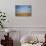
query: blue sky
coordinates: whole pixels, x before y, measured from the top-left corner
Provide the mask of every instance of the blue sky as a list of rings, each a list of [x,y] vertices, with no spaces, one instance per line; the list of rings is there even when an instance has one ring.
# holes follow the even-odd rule
[[[30,5],[16,5],[16,13],[22,13],[20,12],[28,13],[32,12],[32,6]]]

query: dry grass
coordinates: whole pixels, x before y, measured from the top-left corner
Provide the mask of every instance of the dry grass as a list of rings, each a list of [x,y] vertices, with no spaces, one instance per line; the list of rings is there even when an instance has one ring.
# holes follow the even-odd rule
[[[16,16],[32,16],[32,13],[17,13]]]

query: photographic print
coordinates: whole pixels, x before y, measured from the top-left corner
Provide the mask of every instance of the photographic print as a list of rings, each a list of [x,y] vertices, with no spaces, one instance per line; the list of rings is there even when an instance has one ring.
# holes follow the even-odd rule
[[[32,5],[17,5],[15,6],[16,10],[16,16],[32,16]]]

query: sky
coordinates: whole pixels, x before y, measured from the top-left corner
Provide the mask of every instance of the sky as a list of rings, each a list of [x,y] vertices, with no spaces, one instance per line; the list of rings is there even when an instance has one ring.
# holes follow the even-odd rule
[[[30,5],[16,5],[16,13],[28,13],[32,12],[32,6]]]

